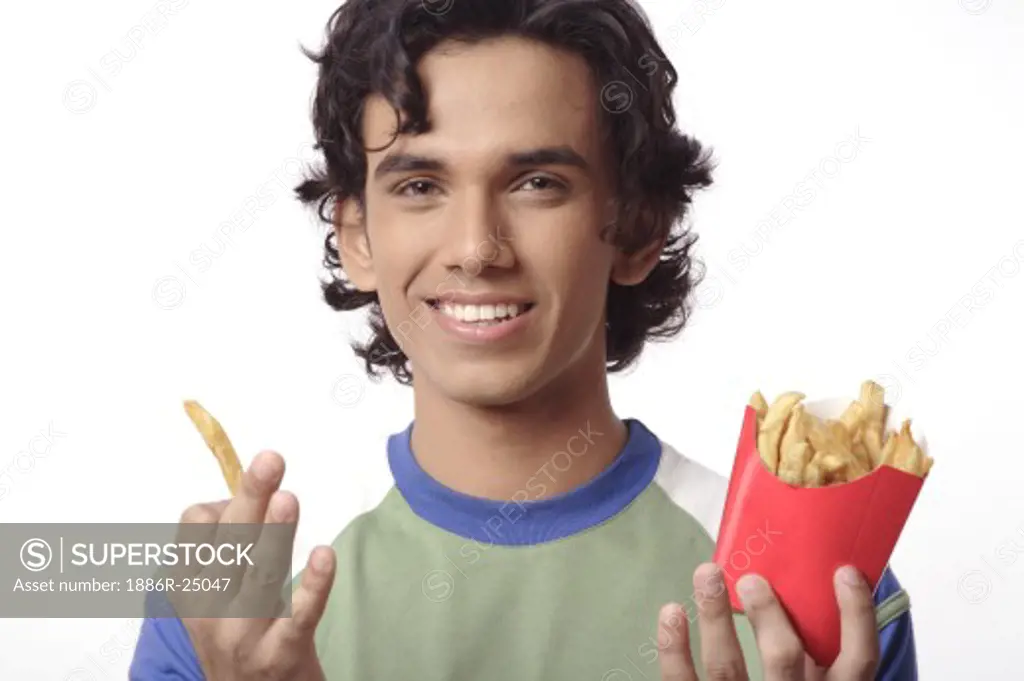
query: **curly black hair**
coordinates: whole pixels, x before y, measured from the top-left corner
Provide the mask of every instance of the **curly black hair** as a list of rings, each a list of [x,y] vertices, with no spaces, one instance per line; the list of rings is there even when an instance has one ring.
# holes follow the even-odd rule
[[[426,96],[415,69],[421,56],[446,39],[470,42],[509,35],[532,39],[583,56],[602,89],[596,105],[614,149],[617,217],[601,235],[628,254],[656,242],[665,242],[658,264],[641,284],[626,287],[610,282],[606,302],[607,370],[615,373],[635,363],[646,341],[672,338],[683,329],[692,311],[689,298],[702,275],[695,269],[692,249],[697,237],[683,225],[694,191],[712,184],[710,154],[694,139],[676,130],[676,116],[672,100],[678,74],[656,41],[645,13],[630,0],[349,0],[327,20],[325,45],[317,52],[302,48],[303,54],[319,66],[312,116],[317,149],[324,166],[313,168],[294,189],[300,202],[315,207],[320,220],[333,226],[334,208],[350,198],[363,205],[366,176],[366,150],[362,139],[361,116],[366,96],[378,93],[404,116],[397,134],[419,134],[429,130]],[[325,237],[323,263],[331,273],[330,281],[322,282],[324,299],[334,310],[345,311],[369,307],[370,341],[352,345],[372,378],[389,371],[403,385],[413,382],[408,361],[385,322],[376,292],[358,291],[343,275],[334,228]]]

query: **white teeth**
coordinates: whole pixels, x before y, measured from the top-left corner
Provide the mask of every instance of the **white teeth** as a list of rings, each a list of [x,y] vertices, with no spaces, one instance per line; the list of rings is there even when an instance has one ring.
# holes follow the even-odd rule
[[[445,303],[440,306],[440,310],[443,314],[461,321],[473,323],[480,322],[492,322],[514,318],[520,314],[520,305],[513,303],[506,303],[478,305],[464,305]]]

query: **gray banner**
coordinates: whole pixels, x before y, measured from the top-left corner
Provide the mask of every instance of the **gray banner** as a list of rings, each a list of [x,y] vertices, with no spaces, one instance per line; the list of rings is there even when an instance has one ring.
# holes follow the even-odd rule
[[[219,617],[245,618],[288,617],[291,613],[291,561],[296,526],[292,524],[66,524],[0,524],[0,618]]]

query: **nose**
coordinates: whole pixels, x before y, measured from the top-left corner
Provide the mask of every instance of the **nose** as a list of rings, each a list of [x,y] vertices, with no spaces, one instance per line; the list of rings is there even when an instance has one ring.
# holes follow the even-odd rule
[[[474,278],[489,268],[508,269],[515,265],[515,257],[511,242],[511,227],[502,219],[503,215],[499,201],[488,191],[481,189],[465,193],[450,205],[443,248],[443,265],[450,270],[457,269]]]

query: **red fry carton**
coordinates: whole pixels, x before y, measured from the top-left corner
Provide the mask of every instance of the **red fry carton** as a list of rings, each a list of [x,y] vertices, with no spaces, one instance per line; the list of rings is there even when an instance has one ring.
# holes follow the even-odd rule
[[[840,617],[833,584],[833,575],[840,566],[853,565],[876,588],[924,482],[919,477],[885,465],[854,481],[817,488],[801,488],[784,483],[765,467],[756,449],[757,422],[755,410],[748,406],[745,413],[713,560],[721,567],[733,609],[743,612],[735,588],[736,580],[750,572],[766,578],[787,612],[809,655],[821,666],[829,667],[838,655],[840,643]],[[851,400],[824,400],[804,403],[806,411],[823,418],[837,418]],[[898,430],[903,417],[890,412],[886,424],[887,430]],[[914,426],[914,439],[927,455],[926,442]]]

